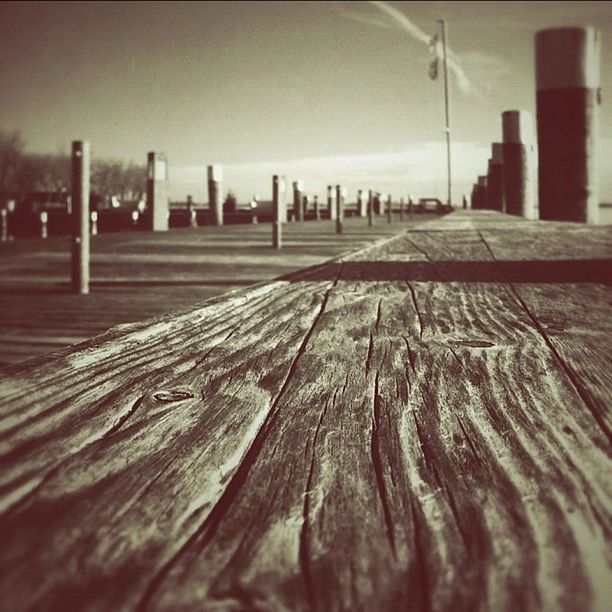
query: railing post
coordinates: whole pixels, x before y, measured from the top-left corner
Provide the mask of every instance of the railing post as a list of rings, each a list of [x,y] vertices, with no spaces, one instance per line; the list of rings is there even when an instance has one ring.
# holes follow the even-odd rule
[[[208,190],[209,214],[211,215],[213,224],[219,226],[223,226],[224,222],[224,216],[222,196],[222,192],[223,170],[221,165],[216,164],[207,166],[207,182]]]
[[[71,261],[71,273],[72,291],[81,294],[89,294],[90,263],[89,221],[90,187],[90,147],[88,141],[72,141],[71,177],[72,203],[72,238]]]
[[[340,185],[336,185],[336,234],[343,234],[344,205],[344,190]]]
[[[537,174],[532,115],[526,111],[513,111],[504,111],[502,118],[504,169],[504,190],[505,212],[531,219],[538,219],[537,204]]]
[[[273,175],[272,186],[273,214],[273,224],[272,245],[274,249],[280,250],[282,247],[282,228],[283,222],[286,218],[286,212],[284,202],[284,194],[286,190],[286,186],[285,177],[277,175]]]
[[[157,152],[149,152],[147,160],[147,212],[146,216],[147,224],[147,229],[151,231],[167,231],[169,226],[169,211],[167,193],[167,161],[164,154]]]
[[[367,209],[368,227],[372,227],[373,221],[373,192],[374,191],[370,190],[368,192]]]
[[[599,183],[597,153],[599,136],[600,92],[600,53],[601,41],[599,31],[591,27],[562,27],[537,32],[535,38],[537,126],[539,161],[539,219],[597,223],[599,216]]]

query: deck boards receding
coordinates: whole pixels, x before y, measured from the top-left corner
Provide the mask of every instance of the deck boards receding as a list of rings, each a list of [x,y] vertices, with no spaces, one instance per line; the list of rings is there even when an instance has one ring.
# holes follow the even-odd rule
[[[0,538],[0,600],[4,608],[167,609],[605,610],[610,598],[611,472],[609,434],[610,420],[612,292],[603,272],[612,255],[611,229],[527,222],[489,213],[458,213],[309,272],[216,298],[188,312],[116,328],[77,347],[0,370]]]

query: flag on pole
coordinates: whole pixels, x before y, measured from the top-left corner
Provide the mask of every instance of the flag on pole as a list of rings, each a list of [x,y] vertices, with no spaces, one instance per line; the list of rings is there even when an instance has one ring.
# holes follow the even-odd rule
[[[430,65],[429,70],[429,75],[432,80],[436,80],[438,76],[438,58],[436,57],[432,62]]]

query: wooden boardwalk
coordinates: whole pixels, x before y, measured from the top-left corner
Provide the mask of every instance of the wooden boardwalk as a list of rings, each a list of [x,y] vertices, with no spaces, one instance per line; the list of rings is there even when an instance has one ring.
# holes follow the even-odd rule
[[[338,236],[331,221],[286,224],[284,228],[285,248],[279,252],[271,250],[271,224],[176,229],[165,233],[127,232],[92,236],[92,293],[88,296],[72,295],[68,289],[70,269],[70,246],[68,237],[0,243],[0,365],[20,361],[71,344],[83,341],[115,325],[142,320],[174,310],[186,308],[213,296],[322,262],[340,254],[393,234],[433,216],[416,214],[411,222],[398,223],[398,215],[391,226],[382,218],[376,219],[374,227],[368,229],[366,219],[349,218],[345,220],[345,234]]]
[[[610,440],[612,297],[610,288],[611,228],[528,221],[485,212],[456,213],[376,246],[302,273],[218,297],[187,312],[115,328],[89,342],[0,370],[0,602],[2,609],[159,610],[607,610],[612,596]]]

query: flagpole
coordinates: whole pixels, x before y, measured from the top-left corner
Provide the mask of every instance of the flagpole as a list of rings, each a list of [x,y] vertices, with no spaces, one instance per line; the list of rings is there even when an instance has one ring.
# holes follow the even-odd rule
[[[445,105],[445,116],[446,124],[445,128],[447,147],[447,177],[448,185],[447,204],[451,205],[452,201],[451,188],[451,152],[450,129],[449,91],[448,82],[447,52],[446,45],[447,33],[445,19],[440,19],[436,21],[441,24],[443,53],[444,79]]]

